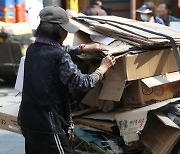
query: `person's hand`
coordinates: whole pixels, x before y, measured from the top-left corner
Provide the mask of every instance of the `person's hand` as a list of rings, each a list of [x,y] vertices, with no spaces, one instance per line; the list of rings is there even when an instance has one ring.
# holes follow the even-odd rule
[[[114,65],[115,65],[115,63],[116,61],[114,56],[107,55],[106,57],[102,59],[100,67],[98,69],[101,71],[102,75],[110,68]]]
[[[83,49],[83,53],[94,54],[99,53],[97,52],[108,51],[109,50],[107,46],[101,44],[95,43],[91,43],[93,44],[86,44]]]

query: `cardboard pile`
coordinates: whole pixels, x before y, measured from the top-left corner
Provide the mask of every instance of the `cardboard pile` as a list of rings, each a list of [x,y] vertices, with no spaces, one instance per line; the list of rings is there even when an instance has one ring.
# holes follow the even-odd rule
[[[92,73],[100,64],[101,59],[107,54],[113,54],[116,59],[116,63],[105,75],[103,80],[97,83],[95,87],[87,93],[80,102],[84,105],[82,110],[78,110],[77,105],[71,109],[77,111],[72,113],[75,124],[92,131],[101,132],[117,137],[121,136],[126,144],[130,145],[136,141],[140,140],[149,151],[156,154],[166,153],[170,153],[180,136],[179,126],[170,119],[164,113],[162,109],[173,103],[179,104],[180,100],[180,76],[177,63],[179,56],[175,57],[176,53],[171,47],[171,42],[166,37],[153,34],[156,32],[163,33],[169,36],[175,40],[176,46],[180,45],[180,33],[169,28],[155,23],[146,23],[114,16],[104,17],[90,17],[82,16],[70,20],[80,28],[80,31],[74,34],[68,34],[68,36],[64,42],[64,45],[69,45],[73,46],[86,43],[97,42],[108,46],[110,51],[104,51],[98,55],[81,55],[73,59],[83,73]],[[22,57],[15,88],[22,92],[24,57]],[[153,112],[153,120],[149,115]],[[150,34],[148,30],[155,32]],[[106,21],[103,19],[110,20],[112,21]],[[143,133],[139,136],[140,132]],[[140,27],[141,29],[135,28]]]
[[[141,22],[114,16],[102,17],[94,17],[80,16],[70,20],[80,28],[80,31],[75,34],[69,35],[65,41],[65,44],[71,42],[73,43],[69,45],[78,45],[82,43],[86,43],[97,42],[109,46],[109,51],[99,55],[98,57],[90,55],[78,56],[83,61],[84,65],[88,64],[89,68],[86,73],[91,73],[98,67],[100,59],[108,53],[113,54],[116,58],[116,65],[106,73],[104,79],[95,86],[95,88],[88,92],[81,102],[91,108],[84,110],[73,113],[75,123],[91,127],[106,132],[122,136],[126,144],[139,140],[139,132],[143,130],[146,123],[148,123],[147,118],[147,113],[152,110],[157,110],[169,104],[180,100],[179,96],[180,88],[180,75],[178,71],[178,61],[180,61],[175,55],[172,49],[172,45],[169,39],[164,34],[169,36],[174,39],[176,46],[180,45],[180,33],[165,26],[154,23]],[[156,115],[161,121],[162,128],[174,131],[175,136],[171,136],[171,143],[164,143],[166,146],[166,150],[172,150],[180,135],[179,127],[166,116],[163,117]],[[146,135],[152,129],[156,127],[153,123],[150,128],[142,134],[142,143],[154,153],[162,153],[166,151],[161,148],[155,152],[153,148]],[[158,137],[152,133],[150,137],[156,138]],[[156,35],[157,31],[161,35]],[[167,134],[159,133],[163,136]],[[79,67],[82,68],[82,62]],[[158,142],[156,146],[162,142]]]

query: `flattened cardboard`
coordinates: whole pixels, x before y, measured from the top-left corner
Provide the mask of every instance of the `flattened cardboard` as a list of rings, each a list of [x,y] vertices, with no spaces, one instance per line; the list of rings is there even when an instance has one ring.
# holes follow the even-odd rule
[[[119,113],[117,112],[114,111],[106,113],[100,112],[93,113],[83,116],[82,118],[90,119],[101,120],[115,121],[115,114]]]
[[[83,32],[79,31],[75,33],[68,33],[67,37],[66,38],[63,42],[63,45],[77,46],[81,44],[91,43],[92,42],[89,35]]]
[[[168,73],[164,75],[161,75],[147,78],[143,79],[140,80],[150,88],[155,87],[157,86],[166,84],[171,83],[177,81],[179,81],[180,79],[180,73],[178,72],[174,72],[172,73]]]
[[[0,129],[2,129],[6,130],[20,134],[21,134],[21,130],[17,122],[17,118],[19,109],[19,105],[21,104],[11,104],[13,105],[8,105],[0,107]]]
[[[116,123],[105,121],[96,120],[88,119],[74,119],[74,122],[79,124],[83,124],[94,128],[109,132],[113,132],[113,128],[115,128],[117,126]]]
[[[164,125],[161,121],[156,118],[154,118],[147,129],[144,131],[140,137],[141,142],[145,145],[148,150],[150,150],[151,153],[156,154],[170,154],[175,144],[180,136],[180,132],[178,129]]]
[[[91,35],[90,37],[93,42],[96,42],[101,44],[108,45],[114,41],[115,39],[110,37],[104,36],[96,36],[98,35],[94,36],[96,35]]]
[[[74,24],[79,27],[80,31],[84,32],[85,33],[90,35],[94,35],[101,36],[101,34],[97,32],[90,29],[88,25],[84,23],[83,25],[82,23],[75,21],[77,20],[70,19],[70,22]]]
[[[117,42],[117,40],[115,41],[110,44],[109,45],[109,49],[108,53],[110,54],[114,54],[112,55],[117,54],[119,53],[120,54],[128,51],[137,48],[125,42],[121,41],[118,40]]]
[[[164,106],[168,104],[173,102],[178,101],[180,100],[180,96],[179,98],[175,98],[167,100],[154,104],[144,107],[140,108],[125,112],[117,114],[115,116],[116,121],[120,131],[120,135],[123,136],[128,134],[135,133],[139,131],[143,130],[144,127],[146,123],[147,117],[147,113],[152,110],[155,110]]]

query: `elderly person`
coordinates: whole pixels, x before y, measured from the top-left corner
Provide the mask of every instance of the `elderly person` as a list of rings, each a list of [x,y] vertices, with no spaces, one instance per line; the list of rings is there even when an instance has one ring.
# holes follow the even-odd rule
[[[166,26],[169,26],[170,24],[170,22],[175,21],[176,21],[180,22],[180,19],[179,19],[175,17],[170,15],[170,6],[166,3],[160,3],[157,9],[158,16],[163,19],[164,22]]]
[[[69,119],[69,90],[76,90],[86,92],[93,88],[98,81],[102,79],[103,75],[109,68],[115,64],[115,58],[109,55],[104,58],[96,71],[91,74],[82,74],[81,72],[73,62],[71,58],[70,54],[74,54],[89,53],[94,54],[106,49],[105,47],[96,44],[86,45],[81,45],[77,47],[70,48],[69,46],[63,46],[62,44],[66,37],[68,32],[72,33],[78,30],[76,26],[70,23],[67,15],[64,9],[56,6],[49,6],[40,11],[40,24],[37,29],[36,34],[36,39],[35,43],[30,45],[27,50],[24,68],[24,80],[21,105],[19,112],[18,120],[22,130],[22,133],[25,138],[25,150],[27,154],[71,154],[72,150],[68,142],[66,135],[68,131],[70,117]]]

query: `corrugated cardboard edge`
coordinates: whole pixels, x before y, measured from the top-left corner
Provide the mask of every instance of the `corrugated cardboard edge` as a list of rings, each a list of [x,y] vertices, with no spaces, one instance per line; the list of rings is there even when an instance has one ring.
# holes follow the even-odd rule
[[[75,118],[74,121],[75,123],[80,124],[86,125],[94,128],[109,132],[113,132],[113,128],[116,127],[116,123],[111,122],[107,121],[97,120],[87,119],[79,118]]]
[[[166,84],[178,81],[180,81],[180,73],[178,72],[175,72],[171,73],[167,73],[166,75],[162,75],[146,78],[140,80],[150,88]]]

